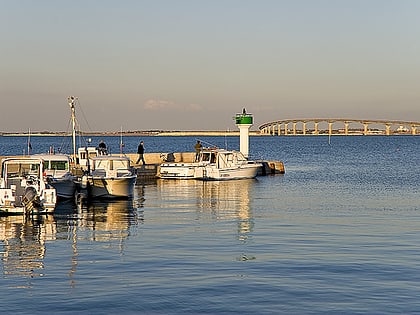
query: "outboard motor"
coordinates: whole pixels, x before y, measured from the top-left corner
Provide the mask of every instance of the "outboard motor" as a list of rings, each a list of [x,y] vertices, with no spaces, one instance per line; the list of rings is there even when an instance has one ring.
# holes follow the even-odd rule
[[[82,189],[86,189],[88,185],[88,177],[87,175],[83,175],[81,180],[81,184],[80,185]]]
[[[25,189],[24,195],[22,198],[22,202],[25,207],[27,211],[31,211],[35,208],[39,207],[40,206],[40,202],[38,194],[37,195],[37,190],[33,187],[30,186]]]

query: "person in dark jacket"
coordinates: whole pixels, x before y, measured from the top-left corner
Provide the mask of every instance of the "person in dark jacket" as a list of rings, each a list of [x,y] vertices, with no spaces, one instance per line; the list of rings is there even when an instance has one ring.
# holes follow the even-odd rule
[[[142,162],[144,166],[146,164],[144,158],[144,143],[142,140],[138,146],[137,152],[138,154],[138,158],[136,162],[136,164],[140,164],[139,163],[141,159]]]
[[[100,155],[107,155],[107,147],[104,141],[102,140],[101,140],[98,146],[98,150]]]

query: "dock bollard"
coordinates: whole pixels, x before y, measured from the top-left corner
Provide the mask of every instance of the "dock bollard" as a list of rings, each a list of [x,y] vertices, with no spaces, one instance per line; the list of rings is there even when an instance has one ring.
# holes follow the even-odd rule
[[[281,174],[284,174],[285,172],[284,163],[280,161],[276,163],[275,163],[277,167],[276,166],[277,171]]]

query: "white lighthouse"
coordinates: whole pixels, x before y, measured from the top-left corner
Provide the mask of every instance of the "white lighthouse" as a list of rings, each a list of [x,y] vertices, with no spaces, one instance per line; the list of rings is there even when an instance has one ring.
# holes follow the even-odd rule
[[[236,113],[235,120],[237,126],[240,130],[240,152],[247,158],[248,158],[249,152],[249,130],[253,123],[253,118],[252,114],[248,113],[246,113],[246,109],[244,108],[242,112],[243,113],[237,114]]]

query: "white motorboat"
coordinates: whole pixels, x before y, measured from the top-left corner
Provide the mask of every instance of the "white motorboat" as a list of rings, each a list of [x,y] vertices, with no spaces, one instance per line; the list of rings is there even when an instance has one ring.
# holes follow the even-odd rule
[[[48,183],[56,189],[57,197],[60,198],[67,199],[74,198],[75,194],[76,188],[77,177],[71,174],[70,167],[70,156],[63,154],[37,154],[32,157],[42,158],[44,166],[43,174],[46,179]]]
[[[43,176],[44,168],[44,164],[42,159],[33,157],[22,157],[18,158],[12,158],[4,159],[2,163],[2,176],[0,186],[0,214],[41,214],[53,212],[57,201],[56,189],[49,185]]]
[[[199,161],[188,163],[163,163],[160,167],[160,177],[164,179],[188,179],[211,180],[224,180],[235,179],[256,178],[258,170],[262,165],[252,161],[248,161],[241,152],[232,150],[227,150],[215,148],[207,148],[202,150],[199,157]]]
[[[90,173],[86,176],[88,192],[88,196],[94,198],[132,198],[134,194],[134,188],[137,176],[134,169],[131,167],[129,158],[124,156],[119,156],[105,155],[92,158],[93,168]]]
[[[204,161],[204,165],[196,169],[196,178],[206,180],[222,180],[237,179],[256,178],[258,170],[262,165],[253,161],[246,159],[242,153],[238,151],[218,149],[214,150],[205,151],[201,153],[201,160]]]

